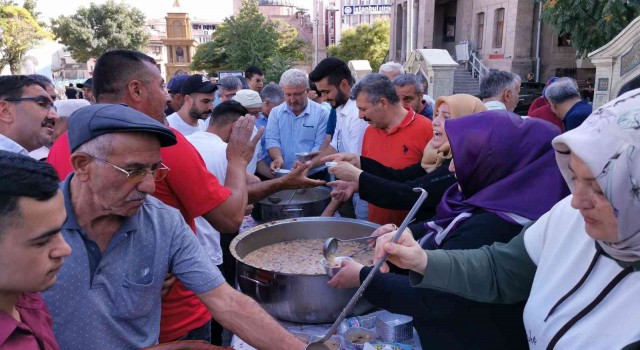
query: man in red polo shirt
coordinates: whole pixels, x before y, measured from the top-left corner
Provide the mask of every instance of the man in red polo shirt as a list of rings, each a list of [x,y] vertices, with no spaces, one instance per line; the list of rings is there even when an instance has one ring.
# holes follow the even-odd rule
[[[49,165],[26,156],[7,151],[0,151],[0,350],[58,350],[59,346],[52,331],[52,320],[48,309],[39,292],[47,289],[54,284],[58,272],[62,266],[64,257],[69,256],[71,249],[60,233],[61,227],[66,217],[64,202],[55,170]]]
[[[351,93],[360,112],[359,117],[369,123],[371,127],[367,128],[364,135],[362,149],[362,156],[370,158],[389,167],[400,169],[420,162],[426,145],[433,136],[432,122],[428,119],[421,116],[414,111],[407,107],[403,107],[392,82],[384,74],[370,74],[365,77],[354,86]],[[393,223],[399,226],[409,211],[384,209],[369,203],[369,221],[381,224]]]

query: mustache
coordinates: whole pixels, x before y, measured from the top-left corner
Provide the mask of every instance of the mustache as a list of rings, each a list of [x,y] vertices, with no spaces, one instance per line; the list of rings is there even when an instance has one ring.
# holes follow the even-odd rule
[[[55,120],[47,118],[41,123],[41,127],[47,127],[49,124],[52,127],[56,126],[55,125]]]
[[[128,196],[126,200],[127,201],[137,201],[146,199],[147,194],[137,191]]]

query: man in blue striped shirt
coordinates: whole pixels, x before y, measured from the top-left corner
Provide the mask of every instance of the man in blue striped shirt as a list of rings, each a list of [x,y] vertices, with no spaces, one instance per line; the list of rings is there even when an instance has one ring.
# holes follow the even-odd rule
[[[309,83],[307,75],[304,71],[297,69],[290,69],[282,74],[279,85],[283,88],[285,103],[273,108],[269,116],[266,131],[266,146],[269,155],[273,161],[270,166],[271,172],[280,169],[290,169],[296,160],[296,153],[319,151],[325,137],[329,112],[319,104],[308,99],[307,94]],[[314,174],[326,169],[324,165],[309,170],[309,174]]]

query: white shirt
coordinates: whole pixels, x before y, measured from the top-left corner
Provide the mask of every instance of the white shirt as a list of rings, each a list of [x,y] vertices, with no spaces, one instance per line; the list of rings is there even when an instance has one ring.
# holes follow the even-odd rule
[[[557,204],[526,231],[524,238],[525,245],[528,254],[537,267],[530,295],[524,311],[524,321],[530,349],[544,349],[559,329],[595,299],[605,287],[622,269],[615,261],[605,256],[601,256],[583,285],[559,306],[545,323],[545,318],[553,306],[576,285],[587,270],[596,252],[595,241],[586,234],[584,220],[579,211],[571,207],[572,196],[568,196]],[[620,349],[624,346],[640,339],[640,303],[638,299],[640,292],[640,273],[633,272],[620,281],[600,303],[561,337],[555,349]]]
[[[1,134],[0,135],[0,150],[2,150],[20,154],[27,156],[28,156],[28,151],[23,147],[11,139]]]
[[[484,104],[488,111],[489,110],[506,110],[506,105],[503,103],[499,101],[487,101],[489,102],[485,102]]]
[[[197,126],[193,126],[187,123],[179,116],[177,112],[174,112],[166,118],[169,125],[173,128],[177,130],[185,136],[187,136],[199,131],[206,131],[205,120],[198,119]]]
[[[354,100],[349,99],[348,102],[343,105],[336,108],[336,114],[337,116],[335,132],[330,145],[340,153],[354,153],[360,155],[362,148],[362,143],[365,130],[369,124],[363,120],[359,118],[359,111]]]
[[[202,131],[198,131],[186,137],[189,142],[197,149],[203,159],[208,170],[218,178],[220,184],[224,185],[227,167],[226,149],[228,145],[220,137],[212,133]],[[195,220],[197,236],[206,253],[215,265],[222,265],[222,252],[220,244],[220,233],[216,230],[202,217],[197,217]]]

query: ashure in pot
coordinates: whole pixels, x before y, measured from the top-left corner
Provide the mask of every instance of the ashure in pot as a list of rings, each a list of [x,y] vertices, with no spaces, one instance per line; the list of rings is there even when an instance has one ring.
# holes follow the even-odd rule
[[[345,239],[365,236],[371,234],[379,225],[365,221],[350,219],[327,217],[310,217],[284,220],[266,223],[255,227],[237,236],[232,242],[230,248],[231,252],[237,260],[236,276],[241,291],[254,299],[271,315],[282,320],[303,323],[330,323],[336,319],[357,289],[336,289],[326,285],[330,277],[325,274],[316,275],[292,274],[266,270],[251,266],[243,262],[243,257],[257,249],[275,243],[300,239],[323,239],[334,237]],[[352,315],[362,315],[373,307],[362,299],[354,309]]]

